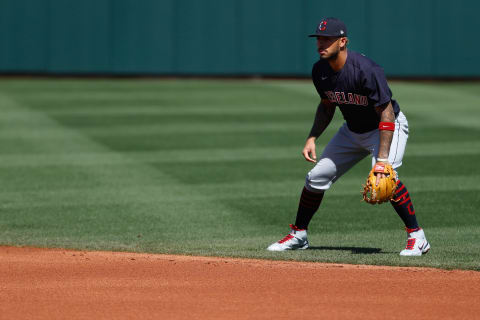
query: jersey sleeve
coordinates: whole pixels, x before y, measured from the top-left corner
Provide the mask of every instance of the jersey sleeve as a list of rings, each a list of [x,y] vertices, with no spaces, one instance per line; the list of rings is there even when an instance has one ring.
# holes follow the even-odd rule
[[[365,77],[365,86],[367,96],[372,105],[375,107],[383,105],[389,102],[392,98],[392,94],[387,82],[383,69],[379,66],[375,66],[369,70],[369,73]]]
[[[318,62],[314,64],[312,70],[312,80],[316,89],[318,94],[319,94],[322,99],[327,99],[327,97],[325,93],[322,89],[320,85],[320,63]]]

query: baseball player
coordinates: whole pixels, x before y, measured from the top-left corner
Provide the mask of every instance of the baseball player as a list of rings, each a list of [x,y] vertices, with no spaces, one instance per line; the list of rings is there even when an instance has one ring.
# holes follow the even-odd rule
[[[279,251],[308,248],[307,231],[309,223],[319,207],[325,192],[347,171],[366,156],[372,156],[372,167],[380,167],[391,164],[394,170],[401,166],[408,135],[408,123],[397,102],[393,98],[382,68],[364,55],[347,49],[348,38],[345,24],[337,18],[326,18],[320,22],[314,34],[308,36],[316,38],[320,60],[313,65],[312,79],[321,100],[317,109],[313,125],[302,152],[306,160],[317,165],[307,174],[305,185],[301,194],[295,224],[290,224],[291,232],[281,240],[270,245],[266,250]],[[405,225],[407,233],[407,245],[399,254],[403,256],[420,256],[428,251],[430,247],[423,230],[418,225],[412,201],[405,185],[398,179],[394,198],[390,203]],[[322,155],[317,159],[315,141],[324,131],[331,121],[338,105],[345,122],[324,149]],[[376,175],[377,183],[383,174],[379,171]]]

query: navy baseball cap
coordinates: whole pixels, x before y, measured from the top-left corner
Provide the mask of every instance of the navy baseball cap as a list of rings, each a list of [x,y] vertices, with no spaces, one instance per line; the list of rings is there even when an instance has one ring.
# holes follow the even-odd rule
[[[338,19],[333,17],[329,17],[322,20],[318,25],[315,31],[315,34],[310,34],[309,37],[316,37],[320,36],[331,37],[347,37],[347,30],[345,25],[342,21]]]

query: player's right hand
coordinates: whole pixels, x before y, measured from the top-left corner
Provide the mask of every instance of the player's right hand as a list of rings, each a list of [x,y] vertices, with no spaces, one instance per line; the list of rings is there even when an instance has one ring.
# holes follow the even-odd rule
[[[318,162],[317,161],[316,153],[315,148],[316,150],[315,142],[315,138],[313,137],[311,137],[307,139],[305,146],[302,152],[303,155],[306,160],[306,161],[314,163]]]

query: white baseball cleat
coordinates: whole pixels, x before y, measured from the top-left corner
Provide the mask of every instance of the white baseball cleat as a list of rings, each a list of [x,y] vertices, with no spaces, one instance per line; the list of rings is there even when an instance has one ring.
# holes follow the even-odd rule
[[[423,229],[419,228],[419,229],[415,231],[407,229],[407,244],[405,249],[400,252],[400,256],[420,256],[427,253],[430,249],[430,245],[425,236]]]
[[[309,245],[307,238],[307,229],[300,229],[294,225],[290,224],[291,232],[286,236],[282,239],[270,245],[266,250],[273,251],[277,251],[294,250],[301,249],[299,250],[308,249]]]

